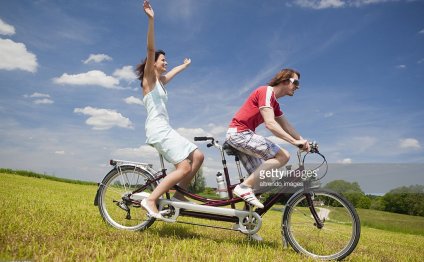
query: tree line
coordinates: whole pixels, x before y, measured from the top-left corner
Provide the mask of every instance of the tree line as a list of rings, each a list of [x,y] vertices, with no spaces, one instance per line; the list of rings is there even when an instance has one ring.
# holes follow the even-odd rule
[[[424,185],[418,185],[404,186],[393,189],[388,192],[383,196],[367,195],[364,193],[357,182],[349,182],[342,180],[334,180],[323,187],[333,190],[342,194],[357,208],[371,209],[396,213],[419,216],[424,216]]]

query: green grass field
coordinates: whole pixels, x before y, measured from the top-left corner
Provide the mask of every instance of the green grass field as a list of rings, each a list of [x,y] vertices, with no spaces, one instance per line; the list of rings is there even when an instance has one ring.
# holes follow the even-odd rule
[[[280,231],[281,211],[271,211],[264,216],[264,223],[259,233],[265,239],[260,244],[249,242],[242,233],[174,223],[155,222],[148,230],[141,232],[120,231],[106,225],[100,217],[98,209],[92,204],[97,187],[93,185],[73,184],[45,179],[0,173],[0,198],[2,205],[0,212],[0,260],[67,261],[93,260],[106,261],[239,261],[313,261],[297,253],[290,248],[283,249]],[[345,261],[422,261],[422,251],[424,247],[424,218],[367,210],[358,210],[363,223],[361,239],[355,251]],[[193,221],[230,227],[230,224],[182,218],[182,221]]]

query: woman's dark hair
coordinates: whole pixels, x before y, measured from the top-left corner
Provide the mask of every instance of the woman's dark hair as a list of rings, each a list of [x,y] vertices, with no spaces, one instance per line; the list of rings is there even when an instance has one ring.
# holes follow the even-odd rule
[[[288,79],[293,77],[295,74],[299,77],[297,78],[300,79],[300,73],[297,71],[292,69],[286,68],[287,69],[283,69],[275,75],[273,79],[267,84],[270,86],[275,86],[284,81],[288,80]]]
[[[142,63],[137,65],[135,72],[138,78],[141,82],[141,86],[142,85],[144,74],[145,67],[147,59],[147,56]],[[155,62],[156,62],[158,58],[161,54],[164,55],[165,55],[165,52],[162,50],[157,50],[155,53]]]

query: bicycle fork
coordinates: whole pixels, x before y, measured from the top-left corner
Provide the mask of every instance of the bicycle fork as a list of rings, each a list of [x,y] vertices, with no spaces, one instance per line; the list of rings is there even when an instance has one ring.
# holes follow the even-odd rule
[[[304,192],[305,197],[308,205],[308,207],[315,222],[314,221],[314,226],[315,226],[319,229],[323,229],[324,225],[323,221],[321,221],[313,203],[314,197],[314,193],[312,192]],[[286,248],[288,247],[288,242],[287,237],[284,233],[284,227],[286,227],[285,221],[283,221],[282,224],[281,231],[283,238],[283,247]],[[286,212],[285,208],[292,208],[290,201],[291,203],[290,199],[286,205],[286,206],[283,211],[284,214]]]
[[[310,192],[308,193],[305,194],[305,195],[308,205],[310,211],[315,221],[314,225],[319,229],[323,228],[324,224],[323,223],[319,217],[313,204],[313,202],[314,194]]]

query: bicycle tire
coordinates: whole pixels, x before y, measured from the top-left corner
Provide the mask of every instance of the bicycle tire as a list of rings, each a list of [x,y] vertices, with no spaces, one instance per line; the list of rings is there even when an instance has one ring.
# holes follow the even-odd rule
[[[135,166],[121,166],[113,169],[107,174],[100,185],[98,195],[98,207],[103,220],[108,224],[118,229],[133,231],[145,230],[154,223],[155,219],[148,216],[145,210],[131,198],[131,196],[127,197],[130,194],[135,190],[146,184],[148,180],[152,178],[152,175],[145,171]],[[153,191],[157,184],[149,184],[143,192],[149,193]]]
[[[360,219],[353,205],[337,192],[325,189],[311,189],[314,196],[314,205],[320,218],[324,225],[321,229],[318,229],[307,204],[305,194],[301,192],[292,197],[288,202],[283,213],[282,226],[283,241],[286,240],[295,251],[317,259],[326,260],[340,260],[350,255],[357,246],[360,236]]]

